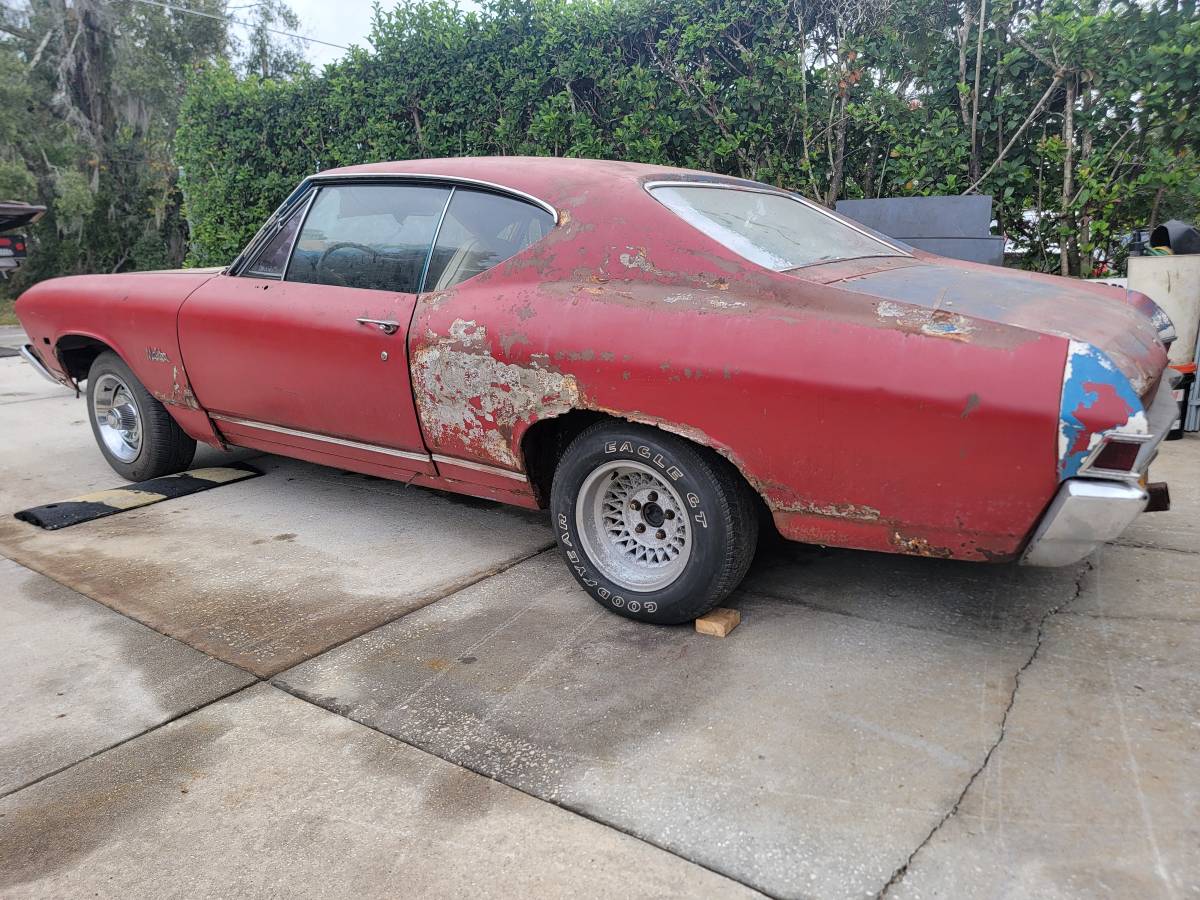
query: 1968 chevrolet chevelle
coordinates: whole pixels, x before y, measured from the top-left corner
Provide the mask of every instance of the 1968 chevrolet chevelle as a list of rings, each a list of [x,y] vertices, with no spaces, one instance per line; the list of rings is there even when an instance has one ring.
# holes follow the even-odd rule
[[[1145,296],[1058,278],[951,261],[907,248],[776,187],[693,171],[588,160],[497,158],[384,163],[328,171],[304,180],[227,269],[57,278],[26,291],[15,308],[32,341],[24,356],[50,378],[74,386],[85,380],[91,423],[101,451],[120,475],[138,480],[186,469],[198,442],[254,448],[347,469],[550,511],[564,557],[580,584],[599,602],[622,615],[658,623],[681,622],[709,610],[736,586],[750,565],[764,508],[782,535],[797,541],[926,556],[1050,565],[1071,563],[1121,532],[1147,504],[1146,470],[1176,412],[1164,374],[1171,324]]]

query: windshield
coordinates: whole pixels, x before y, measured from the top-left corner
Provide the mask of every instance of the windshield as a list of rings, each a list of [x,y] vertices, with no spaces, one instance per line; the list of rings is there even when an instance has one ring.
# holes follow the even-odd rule
[[[654,197],[690,224],[749,261],[778,272],[824,262],[872,256],[905,256],[904,252],[847,224],[840,219],[790,196],[751,190],[703,185],[665,185],[651,188]]]

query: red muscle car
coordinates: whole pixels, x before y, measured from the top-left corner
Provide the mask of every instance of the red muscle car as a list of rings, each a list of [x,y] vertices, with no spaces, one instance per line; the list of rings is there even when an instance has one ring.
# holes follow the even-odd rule
[[[647,165],[568,159],[495,158],[412,161],[337,169],[306,178],[228,268],[61,278],[30,288],[15,307],[31,339],[25,357],[49,377],[72,387],[85,380],[91,423],[102,453],[122,477],[138,480],[186,469],[198,442],[246,447],[550,512],[565,559],[581,585],[599,602],[622,615],[658,623],[682,622],[708,610],[732,591],[749,567],[764,514],[791,540],[905,554],[1050,565],[1073,562],[1121,532],[1147,504],[1145,472],[1176,412],[1164,374],[1169,323],[1147,298],[1111,288],[938,258],[885,238],[783,189],[730,177]]]

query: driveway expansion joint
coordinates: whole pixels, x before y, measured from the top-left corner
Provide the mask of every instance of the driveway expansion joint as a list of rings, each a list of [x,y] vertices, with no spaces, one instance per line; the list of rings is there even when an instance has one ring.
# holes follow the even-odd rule
[[[1038,656],[1044,640],[1046,627],[1051,619],[1062,612],[1082,594],[1085,576],[1095,568],[1089,558],[1076,573],[1073,592],[1067,599],[1047,610],[1039,620],[1034,645],[1029,655],[1015,673],[1009,698],[1001,716],[996,738],[989,747],[978,767],[972,772],[952,805],[876,894],[874,900],[882,900],[887,897],[891,889],[902,882],[919,854],[925,849],[942,829],[958,812],[969,791],[988,766],[994,754],[1006,736],[1007,721],[1015,705],[1023,673],[1030,668]]]
[[[252,681],[230,690],[210,699],[187,708],[139,731],[111,743],[56,769],[29,780],[21,784],[0,792],[0,800],[73,769],[79,765],[160,729],[190,715],[238,694],[261,683],[260,679],[254,677]]]
[[[1126,622],[1150,622],[1185,625],[1200,625],[1200,619],[1177,616],[1169,616],[1148,614],[1144,615],[1129,615],[1063,610],[1060,614],[1069,616],[1107,621]]]
[[[1175,553],[1193,556],[1200,555],[1200,551],[1190,550],[1176,547],[1162,546],[1146,543],[1139,542],[1118,540],[1110,543],[1111,546],[1133,549],[1148,550]]]
[[[557,541],[549,541],[536,549],[517,558],[508,560],[470,578],[453,584],[426,602],[384,621],[372,624],[359,632],[347,635],[342,639],[301,660],[287,663],[280,668],[266,672],[260,677],[265,681],[270,681],[303,664],[318,658],[368,634],[392,624],[483,582],[506,572],[537,557],[554,550]]]

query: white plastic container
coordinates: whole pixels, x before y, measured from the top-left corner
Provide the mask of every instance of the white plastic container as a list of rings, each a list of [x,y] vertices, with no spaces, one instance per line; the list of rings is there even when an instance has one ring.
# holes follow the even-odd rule
[[[1198,331],[1200,331],[1200,253],[1176,256],[1131,256],[1128,260],[1128,288],[1145,294],[1157,303],[1170,317],[1175,326],[1177,337],[1169,352],[1169,361],[1173,366],[1195,362]]]

